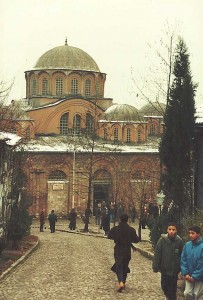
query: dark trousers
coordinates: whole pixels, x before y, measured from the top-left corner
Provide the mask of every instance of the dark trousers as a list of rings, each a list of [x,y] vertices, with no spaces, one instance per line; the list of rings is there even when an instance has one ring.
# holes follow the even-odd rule
[[[126,282],[127,275],[126,268],[123,267],[123,265],[118,265],[117,268],[116,272],[117,276],[118,282]]]
[[[40,232],[43,232],[44,223],[40,223]]]
[[[55,222],[50,222],[50,227],[51,233],[54,233],[55,231]]]
[[[168,300],[175,300],[177,299],[176,295],[177,287],[177,281],[178,277],[176,276],[170,276],[163,274],[161,274],[161,286],[164,293]]]

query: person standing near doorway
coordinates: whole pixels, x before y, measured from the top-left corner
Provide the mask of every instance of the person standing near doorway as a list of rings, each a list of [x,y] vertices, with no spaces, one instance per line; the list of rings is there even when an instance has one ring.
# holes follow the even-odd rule
[[[52,234],[53,233],[55,232],[55,224],[57,221],[57,216],[54,211],[55,210],[52,210],[48,217],[49,222],[50,226],[50,230]]]

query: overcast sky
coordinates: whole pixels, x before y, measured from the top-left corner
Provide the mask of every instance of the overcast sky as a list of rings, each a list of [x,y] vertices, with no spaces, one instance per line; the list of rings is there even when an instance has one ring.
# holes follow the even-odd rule
[[[25,84],[24,71],[32,69],[40,56],[47,51],[55,47],[63,45],[67,36],[69,46],[77,47],[88,53],[96,62],[102,72],[107,73],[105,89],[105,96],[113,98],[115,103],[128,103],[139,108],[144,102],[140,93],[132,81],[132,77],[140,84],[148,74],[150,67],[155,71],[154,51],[149,48],[149,43],[153,48],[160,47],[160,40],[166,37],[166,23],[172,28],[178,27],[177,31],[185,41],[190,55],[191,69],[194,81],[199,84],[196,100],[197,105],[203,102],[203,41],[202,37],[203,19],[203,0],[197,0],[67,0],[0,0],[0,35],[1,39],[0,58],[0,80],[11,80],[15,77],[15,82],[10,95],[10,99],[19,99],[25,97]]]

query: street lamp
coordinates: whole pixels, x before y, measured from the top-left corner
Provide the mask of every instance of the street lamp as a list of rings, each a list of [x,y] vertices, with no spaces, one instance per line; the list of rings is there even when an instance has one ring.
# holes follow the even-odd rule
[[[163,191],[161,191],[157,194],[156,198],[157,204],[159,207],[159,211],[161,216],[161,207],[162,207],[165,195],[164,195]]]

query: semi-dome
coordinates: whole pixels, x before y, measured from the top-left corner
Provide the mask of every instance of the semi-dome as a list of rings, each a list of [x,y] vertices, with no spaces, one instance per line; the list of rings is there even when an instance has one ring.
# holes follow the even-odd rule
[[[34,68],[37,69],[60,69],[81,70],[92,71],[96,72],[100,72],[99,68],[96,63],[91,56],[84,51],[78,48],[70,46],[69,46],[66,42],[64,46],[59,46],[52,49],[43,54],[38,60]]]
[[[149,103],[144,106],[139,110],[141,111],[139,111],[142,116],[163,116],[166,108],[166,104],[158,102],[151,102],[153,103]]]
[[[140,121],[139,111],[133,106],[126,104],[114,104],[105,111],[105,119],[109,121]]]

